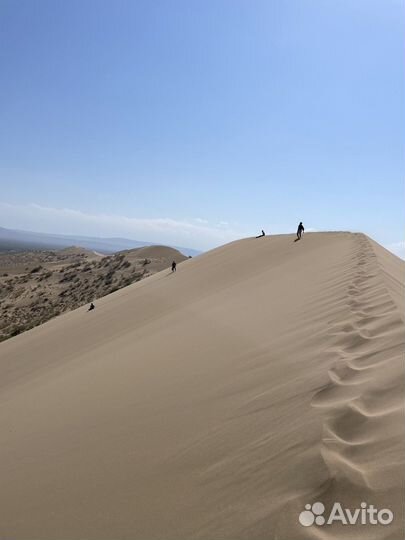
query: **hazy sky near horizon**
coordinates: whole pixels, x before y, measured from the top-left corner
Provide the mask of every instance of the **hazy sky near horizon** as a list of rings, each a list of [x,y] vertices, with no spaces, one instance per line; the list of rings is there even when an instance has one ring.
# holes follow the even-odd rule
[[[2,0],[0,4],[0,226],[57,233],[123,237],[206,249],[241,236],[258,234],[263,227],[268,233],[293,232],[301,219],[309,229],[362,231],[404,256],[405,86],[405,3],[401,0],[228,0],[104,1]]]

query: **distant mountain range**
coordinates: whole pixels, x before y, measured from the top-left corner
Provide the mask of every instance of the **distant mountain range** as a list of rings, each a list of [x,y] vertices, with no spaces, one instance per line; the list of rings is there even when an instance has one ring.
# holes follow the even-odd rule
[[[0,227],[0,251],[6,251],[15,250],[19,251],[31,249],[62,249],[71,246],[78,246],[105,254],[109,254],[124,250],[145,246],[158,245],[151,242],[134,240],[123,238],[103,238],[83,236],[51,234],[20,230],[16,230]],[[200,251],[189,248],[174,246],[169,246],[178,250],[185,255],[190,256],[199,255]]]

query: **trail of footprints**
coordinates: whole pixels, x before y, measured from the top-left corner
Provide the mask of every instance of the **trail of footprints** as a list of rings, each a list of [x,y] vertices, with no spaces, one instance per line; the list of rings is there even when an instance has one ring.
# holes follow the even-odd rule
[[[344,278],[347,289],[344,303],[350,314],[346,321],[330,327],[335,344],[328,352],[336,357],[335,365],[329,371],[330,383],[313,397],[312,406],[320,408],[324,418],[324,430],[321,448],[322,456],[330,472],[331,480],[340,480],[372,489],[390,488],[398,479],[397,464],[393,464],[391,472],[382,454],[389,445],[399,444],[401,430],[395,428],[403,423],[402,383],[392,374],[399,371],[389,368],[401,362],[404,348],[404,326],[397,307],[391,298],[378,271],[378,261],[367,238],[359,234],[351,259],[351,268]]]

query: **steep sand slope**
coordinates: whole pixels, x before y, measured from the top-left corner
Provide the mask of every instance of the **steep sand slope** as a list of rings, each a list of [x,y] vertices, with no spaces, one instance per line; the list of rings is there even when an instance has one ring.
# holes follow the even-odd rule
[[[96,311],[75,310],[0,345],[0,427],[1,445],[0,538],[45,540],[108,539],[263,539],[296,540],[311,538],[402,539],[402,497],[404,470],[403,350],[404,346],[403,263],[361,234],[327,233],[307,235],[298,243],[290,235],[238,241],[180,264],[175,275],[167,270],[97,301]],[[297,519],[305,504],[321,500],[328,508],[335,500],[354,509],[363,501],[393,510],[395,518],[390,526],[301,526]]]

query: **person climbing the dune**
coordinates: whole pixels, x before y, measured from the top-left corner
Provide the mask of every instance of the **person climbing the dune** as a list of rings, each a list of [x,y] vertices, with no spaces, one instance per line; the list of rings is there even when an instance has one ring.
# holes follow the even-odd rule
[[[302,222],[300,222],[298,226],[297,233],[297,239],[301,239],[301,237],[304,232],[304,227]]]
[[[95,306],[93,302],[91,302],[90,307],[89,305],[88,311],[94,310],[95,308]]]
[[[172,272],[176,272],[177,264],[175,261],[173,261],[171,267]]]
[[[266,231],[262,230],[261,234],[255,238],[260,238],[265,236],[265,232]]]

